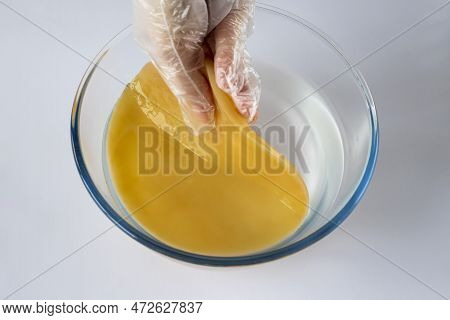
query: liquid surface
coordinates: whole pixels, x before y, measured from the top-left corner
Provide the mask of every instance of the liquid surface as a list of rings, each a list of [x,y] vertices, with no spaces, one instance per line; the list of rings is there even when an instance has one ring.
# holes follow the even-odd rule
[[[125,90],[118,101],[110,119],[106,139],[107,163],[115,194],[129,217],[152,236],[164,243],[179,249],[194,253],[218,256],[233,256],[253,253],[273,247],[287,238],[300,227],[308,211],[308,193],[302,178],[291,163],[248,128],[247,123],[237,111],[230,98],[215,85],[212,62],[207,61],[206,71],[212,87],[216,108],[216,128],[198,136],[189,135],[183,128],[182,116],[177,101],[165,84],[152,64],[147,64]]]

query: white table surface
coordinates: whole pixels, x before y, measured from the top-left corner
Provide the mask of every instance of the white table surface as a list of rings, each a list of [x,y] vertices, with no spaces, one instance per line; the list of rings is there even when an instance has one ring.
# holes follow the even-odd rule
[[[111,223],[96,206],[85,189],[74,164],[70,143],[69,122],[72,101],[79,81],[88,63],[68,48],[70,47],[91,59],[118,30],[131,23],[130,1],[80,0],[0,0],[0,147],[0,298],[8,296],[12,299],[34,298],[51,299],[197,299],[220,298],[227,299],[254,298],[345,299],[349,298],[386,299],[439,299],[450,295],[450,4],[362,62],[359,66],[372,90],[378,109],[381,134],[379,159],[374,178],[363,200],[342,227],[375,250],[379,255],[339,229],[302,252],[277,261],[261,265],[228,269],[201,267],[176,262],[153,252],[133,240],[116,228],[83,247],[43,274],[39,275],[107,228]],[[278,0],[271,3],[300,15],[327,33],[337,42],[352,61],[356,62],[446,2],[442,0],[342,0],[320,0],[316,1]],[[46,30],[61,42],[43,32],[37,26]],[[19,12],[20,16],[2,3]]]

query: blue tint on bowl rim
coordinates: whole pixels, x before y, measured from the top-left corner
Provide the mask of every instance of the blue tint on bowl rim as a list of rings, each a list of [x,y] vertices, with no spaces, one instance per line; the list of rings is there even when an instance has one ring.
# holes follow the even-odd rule
[[[293,14],[273,6],[258,4],[258,8],[292,19],[306,27],[328,42],[346,62],[349,67],[348,71],[352,72],[366,100],[372,127],[371,147],[368,161],[364,173],[358,186],[352,196],[341,210],[323,226],[310,235],[288,246],[261,253],[244,256],[232,257],[219,257],[200,255],[176,249],[162,243],[135,229],[112,208],[96,187],[88,172],[86,165],[84,161],[80,144],[78,131],[79,125],[79,116],[85,91],[92,75],[101,60],[106,53],[111,42],[127,31],[129,26],[123,30],[109,42],[94,60],[85,73],[77,91],[72,111],[71,124],[71,139],[74,158],[81,178],[92,198],[110,220],[128,235],[145,246],[165,255],[183,261],[196,264],[214,266],[232,266],[256,264],[275,260],[302,250],[326,236],[340,225],[349,215],[362,198],[374,172],[378,152],[379,140],[379,131],[375,107],[370,91],[359,71],[352,66],[329,37],[306,21]]]

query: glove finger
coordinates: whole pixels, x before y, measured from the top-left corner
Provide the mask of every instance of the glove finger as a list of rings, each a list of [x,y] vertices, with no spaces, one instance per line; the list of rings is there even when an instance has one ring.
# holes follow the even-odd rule
[[[186,124],[192,128],[196,134],[198,134],[213,127],[215,122],[213,98],[209,84],[205,77],[198,69],[188,74],[186,78],[179,77],[175,78],[174,86],[172,90],[177,97],[180,103],[182,113]]]
[[[216,28],[214,31],[214,47],[215,51],[214,60],[216,79],[218,86],[223,90],[231,95],[239,111],[251,121],[254,119],[259,101],[260,93],[260,82],[259,77],[254,69],[251,65],[250,57],[245,49],[245,44],[249,30],[252,26],[252,21],[254,10],[255,0],[238,0],[230,12]]]
[[[243,56],[245,57],[240,64],[240,69],[239,73],[243,79],[243,84],[239,88],[239,90],[229,92],[238,109],[240,113],[246,117],[249,122],[254,122],[259,104],[261,92],[261,83],[260,78],[251,64],[249,55],[246,51]]]
[[[136,39],[143,49],[148,52],[168,86],[178,99],[182,107],[182,112],[187,123],[193,127],[194,131],[198,132],[199,127],[203,125],[210,125],[214,123],[214,116],[213,101],[208,83],[200,72],[204,61],[202,45],[207,32],[208,20],[208,11],[204,0],[179,0],[175,1],[159,0],[134,0],[133,4],[135,19],[135,35]]]
[[[252,21],[254,10],[255,0],[237,0],[230,12],[214,30],[215,68],[216,77],[218,85],[224,90],[239,91],[243,85],[243,79],[242,74],[238,71],[239,65],[244,58],[243,55],[246,41]]]

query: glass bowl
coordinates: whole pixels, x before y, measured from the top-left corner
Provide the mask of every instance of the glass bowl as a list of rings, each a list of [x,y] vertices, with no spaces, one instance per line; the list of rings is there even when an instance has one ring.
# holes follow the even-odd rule
[[[262,82],[262,93],[259,119],[254,126],[263,137],[274,127],[292,129],[292,139],[287,143],[270,142],[276,149],[290,157],[304,177],[310,196],[309,211],[305,221],[295,234],[272,248],[250,255],[230,257],[206,256],[183,251],[161,242],[127,218],[122,205],[117,200],[106,169],[104,149],[104,137],[110,115],[124,88],[150,59],[134,41],[130,26],[123,30],[108,43],[91,64],[80,83],[73,106],[71,122],[71,134],[74,157],[81,177],[87,189],[102,211],[121,229],[136,240],[151,249],[171,257],[191,263],[219,266],[246,265],[269,261],[297,252],[321,239],[335,229],[352,211],[363,195],[373,174],[378,150],[378,128],[376,112],[370,91],[359,71],[353,67],[329,37],[306,21],[293,14],[268,5],[258,5],[255,14],[255,30],[249,39],[247,45]]]

